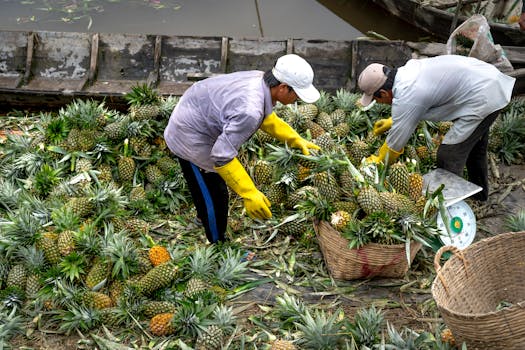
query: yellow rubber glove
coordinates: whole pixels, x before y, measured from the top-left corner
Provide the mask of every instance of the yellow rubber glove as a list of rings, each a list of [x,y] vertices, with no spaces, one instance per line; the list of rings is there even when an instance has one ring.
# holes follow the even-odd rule
[[[271,204],[264,194],[257,189],[247,172],[236,157],[232,161],[223,166],[215,167],[215,169],[219,175],[223,178],[228,186],[240,196],[244,199],[244,205],[247,212],[250,217],[260,219],[267,219],[272,217],[272,214],[269,208]]]
[[[264,131],[279,140],[287,143],[291,147],[300,149],[303,155],[310,155],[309,149],[314,149],[318,150],[321,148],[319,146],[311,142],[304,139],[288,124],[281,119],[273,112],[266,117],[260,127],[260,129]]]
[[[367,162],[372,163],[380,163],[384,161],[387,157],[388,155],[388,164],[391,164],[395,162],[399,156],[403,153],[404,149],[403,149],[399,152],[395,151],[390,148],[389,147],[385,141],[379,150],[377,157],[376,155],[372,155],[367,158]]]
[[[373,131],[374,135],[378,136],[382,134],[390,129],[392,125],[392,119],[391,117],[386,119],[381,119],[375,122],[373,129]]]

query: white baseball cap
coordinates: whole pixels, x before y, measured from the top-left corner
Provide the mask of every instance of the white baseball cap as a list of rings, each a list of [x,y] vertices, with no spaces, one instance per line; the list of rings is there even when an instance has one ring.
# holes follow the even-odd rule
[[[313,70],[309,63],[301,57],[295,54],[288,54],[280,57],[272,70],[274,77],[282,83],[286,84],[292,88],[300,99],[307,103],[312,103],[318,100],[320,96],[319,92],[312,84],[314,76]]]
[[[367,106],[372,102],[374,93],[383,86],[387,79],[383,69],[384,65],[377,63],[372,63],[363,70],[359,76],[358,81],[358,86],[364,93],[359,102],[363,106]]]

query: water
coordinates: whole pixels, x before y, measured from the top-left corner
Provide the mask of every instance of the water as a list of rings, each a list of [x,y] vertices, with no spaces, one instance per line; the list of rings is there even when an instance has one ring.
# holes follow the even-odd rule
[[[351,40],[364,35],[368,31],[375,31],[392,39],[417,40],[423,36],[401,21],[389,15],[368,1],[346,0],[148,0],[52,0],[45,1],[18,0],[2,0],[0,4],[0,30],[34,30],[96,32],[138,33],[176,35],[250,37],[326,39],[331,40]]]

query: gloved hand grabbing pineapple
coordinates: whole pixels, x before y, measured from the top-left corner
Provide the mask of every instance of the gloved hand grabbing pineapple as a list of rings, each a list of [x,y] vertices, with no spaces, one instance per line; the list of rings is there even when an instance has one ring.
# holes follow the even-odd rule
[[[273,112],[266,117],[260,127],[260,129],[264,131],[279,140],[286,143],[290,146],[294,148],[300,149],[303,155],[310,155],[309,149],[319,150],[321,148],[319,146],[303,138],[288,124],[281,119]]]
[[[223,166],[215,167],[215,169],[220,176],[224,179],[227,185],[241,197],[244,199],[244,205],[247,212],[250,217],[258,219],[267,219],[272,217],[272,214],[270,210],[271,203],[263,193],[258,190],[248,174],[238,159],[234,158],[233,160]]]
[[[379,120],[374,123],[373,131],[374,135],[378,136],[382,134],[390,129],[392,125],[392,118],[390,117],[391,118],[381,119]]]
[[[386,142],[386,140],[381,147],[378,152],[378,155],[372,155],[367,158],[367,162],[371,163],[375,163],[388,162],[388,164],[391,164],[395,162],[399,156],[403,153],[404,149],[398,152],[390,148]]]

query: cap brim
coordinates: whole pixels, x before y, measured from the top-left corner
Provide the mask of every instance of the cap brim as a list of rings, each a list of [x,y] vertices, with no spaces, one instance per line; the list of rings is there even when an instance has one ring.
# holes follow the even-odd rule
[[[373,99],[373,95],[371,95],[363,94],[363,95],[359,101],[359,102],[362,107],[366,107],[367,106],[371,103]]]
[[[296,88],[292,87],[296,93],[299,98],[306,103],[313,103],[317,101],[320,97],[320,93],[312,84],[305,88]]]

